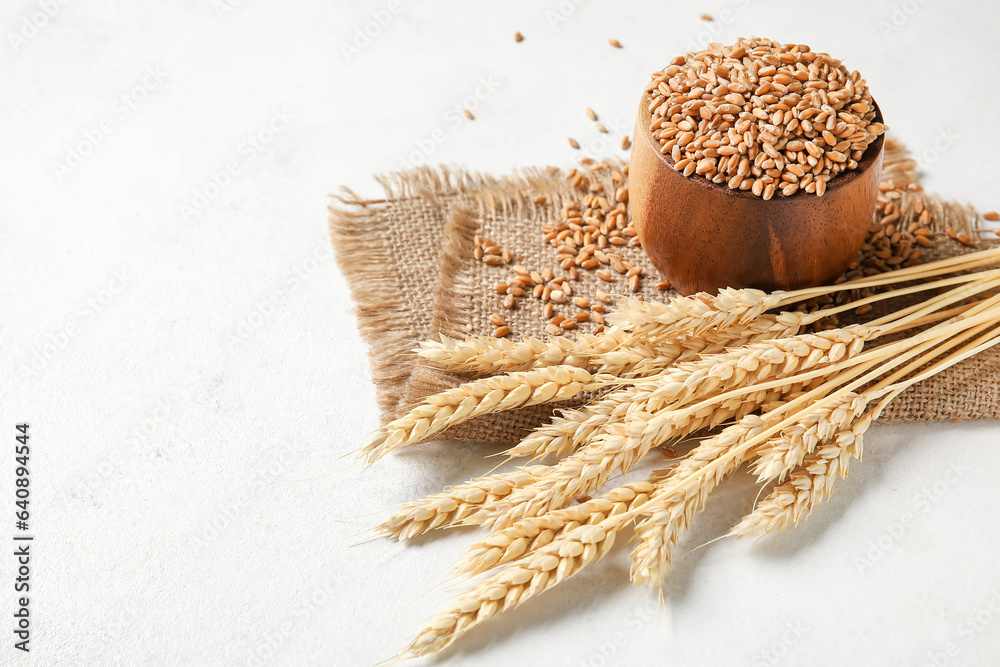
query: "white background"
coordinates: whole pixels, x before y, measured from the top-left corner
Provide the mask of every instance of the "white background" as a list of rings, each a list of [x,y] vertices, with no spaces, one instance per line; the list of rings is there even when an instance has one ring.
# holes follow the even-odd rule
[[[500,174],[520,165],[574,165],[573,135],[593,154],[620,154],[616,144],[604,149],[583,110],[591,105],[608,125],[628,132],[647,75],[683,50],[751,34],[810,44],[863,71],[894,132],[924,157],[927,188],[987,210],[998,208],[997,5],[985,2],[703,3],[407,2],[392,14],[386,2],[226,1],[142,2],[72,0],[41,15],[43,2],[16,0],[3,3],[0,81],[0,306],[0,453],[0,531],[8,541],[13,531],[14,423],[32,423],[32,639],[30,656],[12,649],[13,557],[0,547],[0,664],[368,665],[389,657],[453,591],[439,586],[447,567],[475,535],[459,532],[395,548],[381,539],[350,548],[388,507],[484,472],[488,446],[431,444],[391,457],[362,474],[337,457],[357,446],[378,421],[363,346],[356,331],[347,287],[327,249],[325,195],[343,184],[376,195],[372,174],[399,168],[403,160],[455,163]],[[756,544],[722,540],[680,559],[660,618],[648,612],[656,596],[628,583],[625,552],[461,640],[447,656],[448,664],[892,665],[993,664],[1000,650],[1000,522],[994,509],[1000,424],[991,422],[874,428],[863,464],[798,531]],[[737,482],[715,496],[691,545],[724,533],[752,503],[753,489]],[[455,106],[475,106],[476,121],[451,122]]]

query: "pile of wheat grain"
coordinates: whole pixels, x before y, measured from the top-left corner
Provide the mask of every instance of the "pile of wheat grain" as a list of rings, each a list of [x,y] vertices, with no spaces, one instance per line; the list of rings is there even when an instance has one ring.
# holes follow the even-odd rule
[[[789,197],[800,190],[822,196],[830,180],[843,171],[855,169],[865,150],[887,127],[876,120],[876,109],[866,83],[857,71],[849,72],[838,60],[803,45],[783,44],[764,38],[748,38],[729,46],[714,43],[704,50],[676,58],[669,66],[653,75],[646,89],[649,96],[650,130],[677,171],[769,199],[778,193]]]

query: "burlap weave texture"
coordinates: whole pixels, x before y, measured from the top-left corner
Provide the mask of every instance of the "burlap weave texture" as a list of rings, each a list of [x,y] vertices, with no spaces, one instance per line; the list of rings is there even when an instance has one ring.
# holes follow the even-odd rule
[[[491,267],[472,258],[473,235],[484,236],[515,255],[516,262],[532,269],[558,266],[555,249],[543,242],[540,226],[557,218],[565,201],[579,198],[560,169],[532,168],[504,177],[491,177],[443,167],[416,170],[379,178],[386,196],[367,201],[346,190],[331,205],[331,233],[339,262],[358,306],[358,328],[369,347],[372,375],[383,416],[388,421],[424,396],[457,384],[463,379],[422,365],[412,351],[418,341],[438,336],[488,335],[494,328],[488,317],[501,312],[515,335],[545,336],[541,302],[523,298],[515,310],[504,310],[494,285],[510,273],[509,267]],[[909,389],[887,408],[880,421],[962,420],[1000,417],[1000,350],[994,348]],[[551,406],[538,406],[477,418],[444,433],[439,439],[515,442],[551,414]],[[937,234],[929,259],[970,251],[943,233],[946,227],[971,233],[983,247],[994,234],[978,234],[978,216],[970,207],[931,196],[925,199],[933,212],[932,228]],[[889,142],[882,180],[913,181],[913,165],[900,144]],[[625,293],[624,284],[610,286],[586,270],[573,285],[575,293],[590,297],[598,290]],[[657,274],[640,248],[620,247],[623,256],[653,277]],[[657,290],[655,278],[646,278],[639,293],[649,299],[661,299],[672,293]],[[562,315],[573,314],[569,306],[560,306]],[[905,196],[900,207],[910,211]]]

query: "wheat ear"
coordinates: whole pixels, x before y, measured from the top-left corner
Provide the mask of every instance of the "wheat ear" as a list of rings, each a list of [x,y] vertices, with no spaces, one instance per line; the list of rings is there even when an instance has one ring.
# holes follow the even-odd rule
[[[754,343],[719,354],[707,355],[696,361],[679,364],[656,378],[658,386],[651,392],[641,411],[653,413],[665,409],[675,409],[697,399],[739,387],[750,386],[827,366],[860,353],[866,341],[878,335],[879,331],[858,325],[816,333],[805,334]]]
[[[797,318],[780,318],[772,315],[762,315],[749,324],[731,327],[720,332],[712,330],[704,332],[699,336],[674,338],[645,343],[630,341],[618,349],[596,356],[592,360],[597,371],[635,377],[642,377],[661,372],[678,362],[695,360],[701,356],[723,352],[728,348],[734,348],[760,341],[791,336],[799,332],[800,326]]]
[[[435,494],[420,500],[399,505],[391,516],[375,528],[376,532],[394,537],[399,540],[409,539],[434,529],[457,525],[482,504],[496,501],[508,495],[513,491],[534,482],[550,469],[546,466],[531,466],[512,471],[473,479],[461,484],[447,488],[443,493]]]
[[[620,421],[628,411],[644,409],[651,390],[657,383],[683,387],[689,392],[693,383],[683,384],[694,374],[709,374],[713,383],[724,375],[728,378],[734,377],[733,369],[723,372],[723,365],[736,363],[741,353],[737,350],[722,357],[728,343],[738,346],[771,339],[784,334],[792,336],[799,326],[779,322],[771,316],[762,316],[761,320],[732,337],[717,334],[703,339],[675,340],[660,346],[633,346],[595,357],[605,363],[598,369],[603,372],[623,372],[649,379],[611,393],[581,408],[566,411],[548,424],[536,429],[507,453],[511,457],[541,458],[550,455],[562,455],[573,450],[610,424]],[[703,361],[682,367],[668,382],[662,373],[672,364],[701,355]],[[746,374],[746,368],[759,368],[760,364],[746,362],[734,372]],[[829,340],[834,334],[826,334],[818,343]],[[785,342],[791,347],[798,348],[798,343]],[[662,389],[657,396],[662,398],[664,394]],[[709,343],[708,338],[721,342]],[[649,374],[660,373],[658,377]]]
[[[760,433],[764,427],[779,421],[780,411],[761,416],[750,415],[699,444],[674,470],[666,480],[660,483],[644,513],[648,517],[637,524],[635,538],[640,542],[632,553],[631,579],[635,584],[648,583],[650,587],[661,585],[673,561],[673,554],[680,538],[689,528],[695,513],[703,507],[709,495],[719,483],[757,453],[781,449],[781,444],[791,440],[791,435],[798,432],[799,422],[752,450],[743,450],[739,456],[727,458],[725,465],[716,468],[696,486],[685,488],[677,484],[686,476],[700,470],[709,462],[722,458],[726,453]],[[850,427],[865,409],[867,402],[856,394],[850,392],[832,404],[822,406],[814,412],[804,408],[801,419],[815,425],[813,430],[821,433],[823,438],[831,437]]]
[[[507,528],[495,532],[471,547],[456,567],[456,572],[473,575],[515,560],[550,543],[559,536],[581,525],[597,524],[609,517],[617,515],[645,502],[656,485],[648,480],[623,485],[578,505],[554,511],[547,514],[522,520]]]
[[[783,532],[789,525],[796,524],[817,505],[831,495],[835,478],[846,476],[850,458],[861,458],[864,434],[871,422],[871,416],[858,420],[840,430],[806,457],[802,463],[802,469],[792,472],[787,481],[777,487],[748,515],[732,530],[732,534],[742,537],[759,537],[778,530]]]
[[[688,297],[674,297],[663,303],[642,301],[633,297],[624,298],[619,302],[617,311],[608,315],[608,322],[649,339],[673,338],[686,335],[697,336],[709,330],[723,331],[734,326],[748,324],[767,311],[781,305],[785,292],[766,293],[759,290],[724,288],[715,295],[701,293]],[[783,313],[778,317],[797,318],[802,316],[794,313]]]
[[[550,543],[503,567],[477,586],[456,598],[445,611],[431,618],[399,657],[403,658],[415,657],[436,653],[451,644],[458,637],[497,614],[510,609],[553,587],[606,555],[614,543],[617,534],[632,518],[626,513],[612,516],[594,524],[582,525],[564,533]]]
[[[360,449],[360,455],[372,462],[390,452],[419,442],[449,427],[483,414],[554,401],[567,400],[583,391],[605,386],[605,382],[584,369],[572,366],[555,366],[479,379],[427,397],[407,414],[387,424],[372,434]]]
[[[606,429],[608,425],[622,420],[627,412],[632,409],[643,397],[647,396],[656,383],[652,381],[634,383],[610,392],[586,405],[579,408],[564,410],[559,417],[555,417],[547,424],[536,428],[517,445],[505,452],[510,458],[523,457],[540,459],[550,455],[562,456],[574,450]]]
[[[679,463],[665,481],[659,483],[643,513],[647,517],[637,524],[635,538],[639,543],[632,553],[631,578],[634,584],[648,583],[651,587],[660,585],[673,561],[673,553],[681,535],[686,533],[696,512],[703,507],[708,495],[724,478],[734,473],[744,461],[739,457],[729,461],[726,466],[717,468],[712,475],[702,480],[698,486],[686,489],[676,486],[675,481],[703,467],[708,462],[716,459],[736,445],[756,435],[766,422],[759,415],[747,415],[716,435],[704,440]]]
[[[835,439],[863,413],[869,403],[866,397],[850,392],[834,404],[822,406],[802,416],[798,422],[783,431],[757,450],[753,470],[758,477],[758,483],[766,483],[775,479],[782,479],[784,475],[802,464],[806,457],[811,454],[821,442],[831,439]]]
[[[445,370],[462,373],[471,372],[485,375],[504,372],[515,372],[557,365],[566,365],[586,367],[593,365],[593,358],[629,344],[636,336],[623,329],[613,327],[601,335],[580,333],[575,338],[561,337],[550,337],[548,342],[525,336],[521,341],[490,337],[468,337],[458,340],[441,335],[439,341],[421,342],[416,352],[418,356]]]
[[[807,381],[835,370],[837,365],[860,354],[867,340],[877,334],[876,330],[857,325],[814,334],[809,334],[752,344],[724,354],[708,356],[690,364],[682,364],[660,377],[661,387],[653,391],[646,405],[629,412],[625,424],[629,434],[644,443],[655,443],[672,436],[678,416],[692,410],[696,414],[710,413],[718,402],[739,402],[746,393],[752,393],[757,386],[767,390],[780,388],[782,379],[795,384],[800,376]]]
[[[821,335],[803,335],[756,344],[722,355],[711,355],[690,364],[681,364],[664,376],[671,380],[663,383],[662,401],[670,407],[648,412],[642,407],[628,412],[624,424],[605,424],[595,440],[561,461],[542,479],[495,503],[487,504],[471,518],[489,524],[495,529],[506,527],[521,518],[535,516],[565,505],[573,497],[601,487],[616,468],[626,472],[655,445],[686,436],[702,428],[715,426],[729,419],[740,418],[756,409],[764,402],[772,401],[799,390],[802,386],[794,379],[782,384],[780,380],[793,373],[817,372],[838,360],[858,355],[872,330],[858,326],[825,332]],[[738,395],[698,401],[719,391],[737,386],[748,389]],[[753,385],[765,381],[785,386],[772,386],[751,396]],[[645,403],[657,406],[652,398]]]
[[[457,373],[467,373],[472,372],[485,375],[528,370],[532,368],[564,364],[572,341],[559,337],[554,337],[548,342],[525,336],[520,341],[484,336],[467,337],[462,340],[454,339],[441,335],[439,341],[422,341],[416,351],[417,356],[445,370]]]

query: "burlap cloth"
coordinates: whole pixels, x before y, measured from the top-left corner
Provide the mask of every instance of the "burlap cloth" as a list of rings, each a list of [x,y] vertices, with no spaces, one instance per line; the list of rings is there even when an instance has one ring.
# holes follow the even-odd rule
[[[488,322],[491,314],[502,313],[516,338],[520,334],[545,337],[541,301],[522,298],[514,311],[505,310],[493,286],[510,275],[510,266],[491,267],[473,258],[473,237],[477,234],[512,252],[516,262],[534,270],[559,267],[555,248],[543,242],[542,224],[557,220],[564,202],[581,198],[558,168],[530,168],[499,178],[438,166],[378,177],[385,197],[367,201],[345,188],[330,204],[330,230],[339,263],[356,301],[359,330],[369,349],[371,371],[384,421],[399,415],[425,395],[459,384],[463,379],[422,365],[413,351],[417,342],[442,334],[453,337],[490,334],[495,327]],[[881,422],[1000,418],[1000,349],[993,348],[907,390],[885,410]],[[944,234],[947,226],[975,237],[978,249],[998,241],[971,207],[922,193],[903,193],[901,227],[913,219],[910,198],[923,196],[932,215],[935,244],[925,256],[927,261],[971,250]],[[510,443],[517,441],[551,415],[551,406],[537,406],[478,418],[444,432],[439,439]],[[905,184],[916,182],[915,165],[899,142],[888,141],[882,179]],[[647,277],[639,293],[650,299],[662,299],[674,293],[657,290],[656,272],[640,248],[621,246],[622,257],[645,269]],[[590,271],[581,271],[573,293],[592,298],[596,292],[627,293],[624,281],[609,285]],[[576,310],[563,305],[556,312],[569,317]],[[543,205],[534,203],[539,196],[547,198]]]

